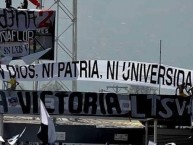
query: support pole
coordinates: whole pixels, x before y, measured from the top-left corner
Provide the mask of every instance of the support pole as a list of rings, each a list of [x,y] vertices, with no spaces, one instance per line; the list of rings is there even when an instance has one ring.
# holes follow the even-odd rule
[[[73,0],[73,21],[72,19],[73,23],[73,28],[72,35],[73,39],[72,37],[72,44],[73,42],[72,47],[72,60],[75,61],[77,60],[77,0]],[[73,80],[72,83],[72,91],[77,91],[77,80]]]
[[[160,49],[159,60],[159,64],[161,67],[161,62],[162,64],[161,60],[162,62],[161,58],[162,59],[161,57],[162,53],[161,43],[161,39],[160,42]],[[159,96],[160,94],[161,88],[161,84],[159,80]]]
[[[35,89],[37,92],[39,84],[39,83],[36,79],[34,86],[35,85],[34,91]],[[43,0],[39,0],[40,4],[39,10],[40,8],[41,10],[43,6],[42,1]],[[37,60],[36,59],[35,64],[39,64],[39,60]],[[34,48],[35,46],[34,51],[36,48],[36,42],[34,45]]]
[[[39,8],[42,9],[43,5],[42,0],[39,0],[40,6]]]
[[[145,125],[145,145],[148,145],[148,120],[146,120]]]
[[[157,119],[154,119],[154,142],[157,143]]]
[[[3,118],[3,114],[0,114],[0,136],[4,137],[3,136],[3,125],[4,127]],[[2,145],[1,141],[0,144]]]
[[[59,11],[60,13],[59,9],[60,5],[59,7],[60,0],[57,0],[57,4],[56,2],[57,6],[56,17],[56,30],[55,35],[56,33],[55,46],[55,61],[58,62],[58,52],[59,38],[59,23],[58,25],[59,21]]]
[[[157,119],[154,119],[154,142],[157,143]],[[162,53],[161,44],[161,39],[160,42],[160,49],[159,53],[160,51],[159,56],[159,64],[161,67],[161,57]],[[159,96],[160,94],[161,88],[161,84],[159,80]]]

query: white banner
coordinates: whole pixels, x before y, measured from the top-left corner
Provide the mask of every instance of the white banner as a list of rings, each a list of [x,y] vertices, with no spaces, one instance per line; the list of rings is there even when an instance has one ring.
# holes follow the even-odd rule
[[[62,62],[52,63],[48,63],[36,65],[25,65],[21,66],[5,65],[1,65],[0,75],[0,79],[4,80],[8,80],[12,77],[16,77],[18,81],[40,81],[63,80],[71,80],[94,81],[109,82],[120,83],[138,85],[142,85],[149,86],[158,87],[160,83],[162,88],[167,88],[174,89],[183,82],[192,87],[193,79],[193,74],[192,70],[183,69],[169,66],[165,65],[160,65],[156,63],[137,62],[131,61],[95,60],[84,60],[82,61]]]

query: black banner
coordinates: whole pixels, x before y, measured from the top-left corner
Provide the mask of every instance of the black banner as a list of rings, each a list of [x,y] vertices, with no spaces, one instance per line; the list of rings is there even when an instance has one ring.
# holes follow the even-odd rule
[[[165,119],[170,120],[170,119],[175,120],[173,119],[180,120],[188,120],[190,123],[191,108],[192,106],[191,101],[191,97],[184,97],[172,95],[156,95],[138,94],[132,94],[130,95],[131,103],[131,114],[132,118],[144,119],[149,118]]]
[[[106,93],[84,92],[76,92],[54,91],[12,91],[10,95],[9,92],[5,90],[0,90],[0,113],[9,114],[14,114],[39,115],[39,99],[41,98],[45,104],[45,105],[50,115],[67,116],[82,116],[105,117],[120,117],[140,119],[155,118],[159,120],[171,120],[186,121],[190,122],[190,118],[192,110],[192,102],[190,97],[183,97],[172,95],[156,95],[138,94],[124,95],[113,93]]]
[[[10,97],[8,91],[3,91],[3,89],[0,93],[0,113],[11,114],[32,114],[34,115],[39,114],[39,98],[41,98],[45,104],[49,114],[55,115],[59,115],[64,116],[64,115],[77,116],[84,116],[105,117],[129,117],[129,95],[118,95],[114,93],[105,93],[83,92],[67,92],[59,91],[61,92],[53,91],[12,91]]]

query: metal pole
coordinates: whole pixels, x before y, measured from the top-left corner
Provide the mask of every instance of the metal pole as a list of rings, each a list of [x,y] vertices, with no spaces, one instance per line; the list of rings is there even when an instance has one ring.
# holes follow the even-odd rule
[[[157,119],[154,119],[154,142],[157,143]],[[161,67],[161,53],[162,55],[161,51],[162,53],[161,44],[161,39],[160,42],[160,51],[159,55],[160,53],[159,58],[159,64]],[[159,80],[159,96],[160,94],[161,88],[161,84]]]
[[[58,48],[59,44],[59,16],[60,12],[59,14],[60,5],[59,7],[60,0],[57,0],[56,5],[57,5],[56,18],[56,30],[55,35],[56,33],[55,40],[55,49],[56,47],[55,52],[55,59],[54,57],[56,63],[57,61],[58,63],[58,50],[59,46]],[[57,81],[55,81],[55,85],[56,85]]]
[[[3,136],[3,125],[4,127],[3,118],[3,114],[0,114],[0,136],[4,137]],[[2,144],[1,142],[0,144]]]
[[[146,120],[145,125],[145,145],[148,145],[148,120]]]
[[[3,119],[3,114],[0,114],[0,136],[4,137],[3,136],[3,128],[4,124]],[[2,81],[2,89],[5,90],[7,89],[7,86],[6,88],[5,83],[6,82]],[[1,145],[2,145],[1,141],[0,144]]]
[[[120,90],[118,89],[127,89],[129,87],[119,86],[108,86],[106,87],[108,91],[108,89],[113,89],[114,91],[114,92],[118,94]],[[116,90],[114,90],[114,89],[115,89]]]
[[[36,90],[38,90],[39,82],[37,81],[35,81],[35,86],[34,90],[38,91]],[[42,1],[43,0],[39,0],[40,4],[39,10],[40,8],[41,10],[43,6]],[[39,60],[37,60],[36,59],[35,64],[39,64]],[[34,44],[34,47],[36,47],[36,44]]]
[[[162,56],[161,51],[161,39],[160,42],[160,50],[159,63],[160,67],[161,65],[161,54]],[[160,80],[159,83],[159,94],[160,96],[161,85]]]
[[[40,4],[40,9],[42,9],[43,5],[42,0],[39,0]]]
[[[154,142],[157,143],[157,119],[154,119]]]
[[[57,7],[56,20],[56,36],[55,45],[56,49],[55,56],[55,61],[58,62],[58,48],[59,34],[59,23],[58,25],[59,21],[59,4],[60,0],[57,0]]]
[[[77,60],[77,0],[73,0],[73,21],[72,19],[73,23],[73,27],[72,38],[73,36],[72,41],[72,60],[75,61]],[[74,80],[72,82],[72,91],[77,91],[77,82],[78,81]]]

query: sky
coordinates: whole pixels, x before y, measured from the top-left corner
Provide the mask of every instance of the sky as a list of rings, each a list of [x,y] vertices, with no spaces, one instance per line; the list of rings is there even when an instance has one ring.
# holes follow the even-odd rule
[[[193,66],[191,62],[193,51],[193,8],[192,10],[193,1],[189,0],[182,1],[180,0],[111,0],[79,0],[78,6],[79,4],[78,30],[79,34],[78,41],[79,59],[93,59],[116,60],[123,60],[159,63],[160,49],[160,39],[162,49],[161,60],[163,64],[188,69],[193,69]],[[165,89],[163,93],[168,92]],[[170,93],[174,93],[173,89]]]
[[[167,65],[192,70],[193,66],[191,62],[193,54],[193,1],[191,0],[115,0],[78,0],[78,25],[77,52],[78,60],[96,59],[97,60],[117,60],[159,63],[160,51],[160,39],[161,41],[161,63]],[[99,91],[99,89],[106,89],[106,86],[124,86],[126,85],[119,84],[91,82],[78,82],[78,91]],[[58,21],[60,34],[70,22],[67,16],[60,10],[59,23]],[[65,44],[70,47],[71,41],[71,31],[69,30],[60,37]],[[58,57],[59,61],[70,61],[71,59],[64,51],[59,49]],[[54,3],[50,0],[42,0],[44,8],[48,8]],[[71,7],[72,0],[61,0],[61,3],[67,6]],[[13,0],[13,7],[18,6],[21,0]],[[5,7],[4,0],[0,2],[2,8]],[[68,82],[64,82],[69,88],[71,84]],[[36,7],[30,4],[28,8],[34,8]],[[164,94],[168,90],[163,90]],[[52,9],[56,9],[55,5]]]

